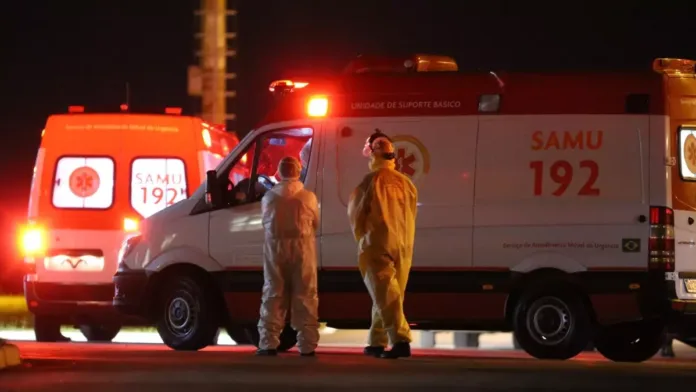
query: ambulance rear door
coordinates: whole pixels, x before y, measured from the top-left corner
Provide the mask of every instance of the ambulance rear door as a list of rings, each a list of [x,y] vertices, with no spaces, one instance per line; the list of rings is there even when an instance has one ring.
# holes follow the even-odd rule
[[[131,134],[132,138],[124,148],[122,158],[123,172],[128,175],[128,183],[124,184],[123,193],[127,194],[128,208],[137,213],[139,219],[144,219],[188,197],[202,182],[200,152],[204,147],[201,124],[199,120],[189,117],[159,116],[144,116],[137,118],[138,123],[148,127],[147,131]]]
[[[37,202],[36,218],[48,231],[48,245],[49,253],[42,263],[37,263],[36,272],[42,282],[73,283],[110,283],[116,267],[116,255],[123,236],[123,198],[118,196],[123,140],[120,134],[122,123],[106,116],[87,114],[50,116],[42,142],[42,160],[43,167]],[[48,293],[41,298],[50,298]]]

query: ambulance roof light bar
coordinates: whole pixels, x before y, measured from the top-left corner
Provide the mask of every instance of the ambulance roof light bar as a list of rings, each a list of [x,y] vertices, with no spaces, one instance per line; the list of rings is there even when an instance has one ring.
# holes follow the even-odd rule
[[[655,72],[662,73],[670,75],[679,74],[687,74],[691,75],[696,74],[696,61],[692,60],[685,59],[669,58],[658,58],[653,61],[653,69]]]
[[[269,91],[273,93],[287,93],[292,92],[296,89],[300,89],[305,87],[309,84],[308,82],[288,80],[276,80],[272,82],[269,87]]]
[[[428,55],[418,54],[414,56],[415,60],[410,64],[408,59],[403,63],[406,68],[411,64],[411,67],[415,66],[417,72],[454,72],[458,71],[458,65],[452,57],[440,55]]]
[[[174,115],[181,115],[182,113],[182,108],[178,107],[166,107],[165,110],[165,114]]]
[[[402,57],[368,56],[360,56],[356,59],[350,62],[344,70],[344,74],[386,73],[400,73],[415,72],[419,73],[426,72],[454,72],[458,71],[458,66],[456,62],[452,57],[439,55],[415,54],[410,56]]]
[[[72,114],[77,113],[84,113],[85,109],[84,106],[74,105],[72,105],[68,107],[68,113]]]

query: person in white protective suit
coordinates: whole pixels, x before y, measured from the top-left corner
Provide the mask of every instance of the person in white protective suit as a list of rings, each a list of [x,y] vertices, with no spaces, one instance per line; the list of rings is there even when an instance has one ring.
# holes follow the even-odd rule
[[[258,329],[260,336],[258,355],[277,355],[277,348],[280,342],[280,335],[285,326],[287,310],[291,311],[291,326],[297,332],[298,348],[302,356],[313,356],[319,340],[316,241],[315,234],[319,224],[318,202],[314,193],[305,189],[300,179],[301,163],[295,157],[285,157],[279,162],[278,173],[281,181],[265,194],[262,200],[262,217],[265,234],[264,253],[264,282]]]
[[[378,130],[367,139],[362,155],[370,158],[370,171],[352,193],[348,205],[348,214],[355,240],[358,244],[358,265],[366,287],[373,301],[372,314],[372,321],[369,333],[368,345],[364,350],[365,355],[394,359],[410,356],[411,331],[403,310],[405,293],[411,266],[414,245],[417,201],[417,189],[408,177],[395,170],[395,157],[393,144],[386,135]],[[392,350],[385,351],[388,340],[392,343]]]

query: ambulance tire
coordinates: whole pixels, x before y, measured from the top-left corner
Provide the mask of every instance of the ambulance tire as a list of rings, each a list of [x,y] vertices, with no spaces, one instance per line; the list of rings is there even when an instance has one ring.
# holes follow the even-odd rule
[[[88,342],[110,342],[117,336],[121,329],[121,325],[117,324],[90,324],[88,325],[80,325],[79,329],[83,335],[84,335]]]
[[[659,319],[652,319],[614,325],[600,328],[594,341],[597,351],[610,360],[617,362],[643,362],[655,356],[661,349],[666,336],[663,322]]]
[[[523,295],[517,303],[513,318],[514,330],[514,336],[520,347],[530,355],[539,359],[547,359],[566,360],[574,357],[584,350],[591,340],[592,322],[590,316],[582,298],[577,294],[565,288],[547,288],[549,289],[531,291]]]
[[[288,323],[281,333],[280,339],[280,343],[276,350],[279,352],[286,352],[293,348],[297,343],[297,331],[296,333]],[[259,347],[260,337],[257,327],[250,327],[246,329],[248,338],[253,344],[254,346]]]
[[[201,283],[197,280],[187,276],[174,275],[164,283],[163,294],[155,310],[159,314],[155,323],[159,334],[165,344],[172,349],[180,351],[197,351],[211,344],[219,330],[219,312],[215,305],[217,303],[214,292],[205,284]]]

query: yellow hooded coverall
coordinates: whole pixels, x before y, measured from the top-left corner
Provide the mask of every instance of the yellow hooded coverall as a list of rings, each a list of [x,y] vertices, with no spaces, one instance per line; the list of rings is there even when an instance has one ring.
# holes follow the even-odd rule
[[[370,162],[370,172],[352,193],[348,205],[348,214],[355,239],[358,243],[359,269],[373,302],[372,317],[368,345],[374,347],[386,347],[389,339],[392,345],[401,342],[411,342],[411,332],[403,311],[404,296],[412,261],[414,243],[417,201],[417,190],[409,178],[395,170],[395,161],[372,156]]]

